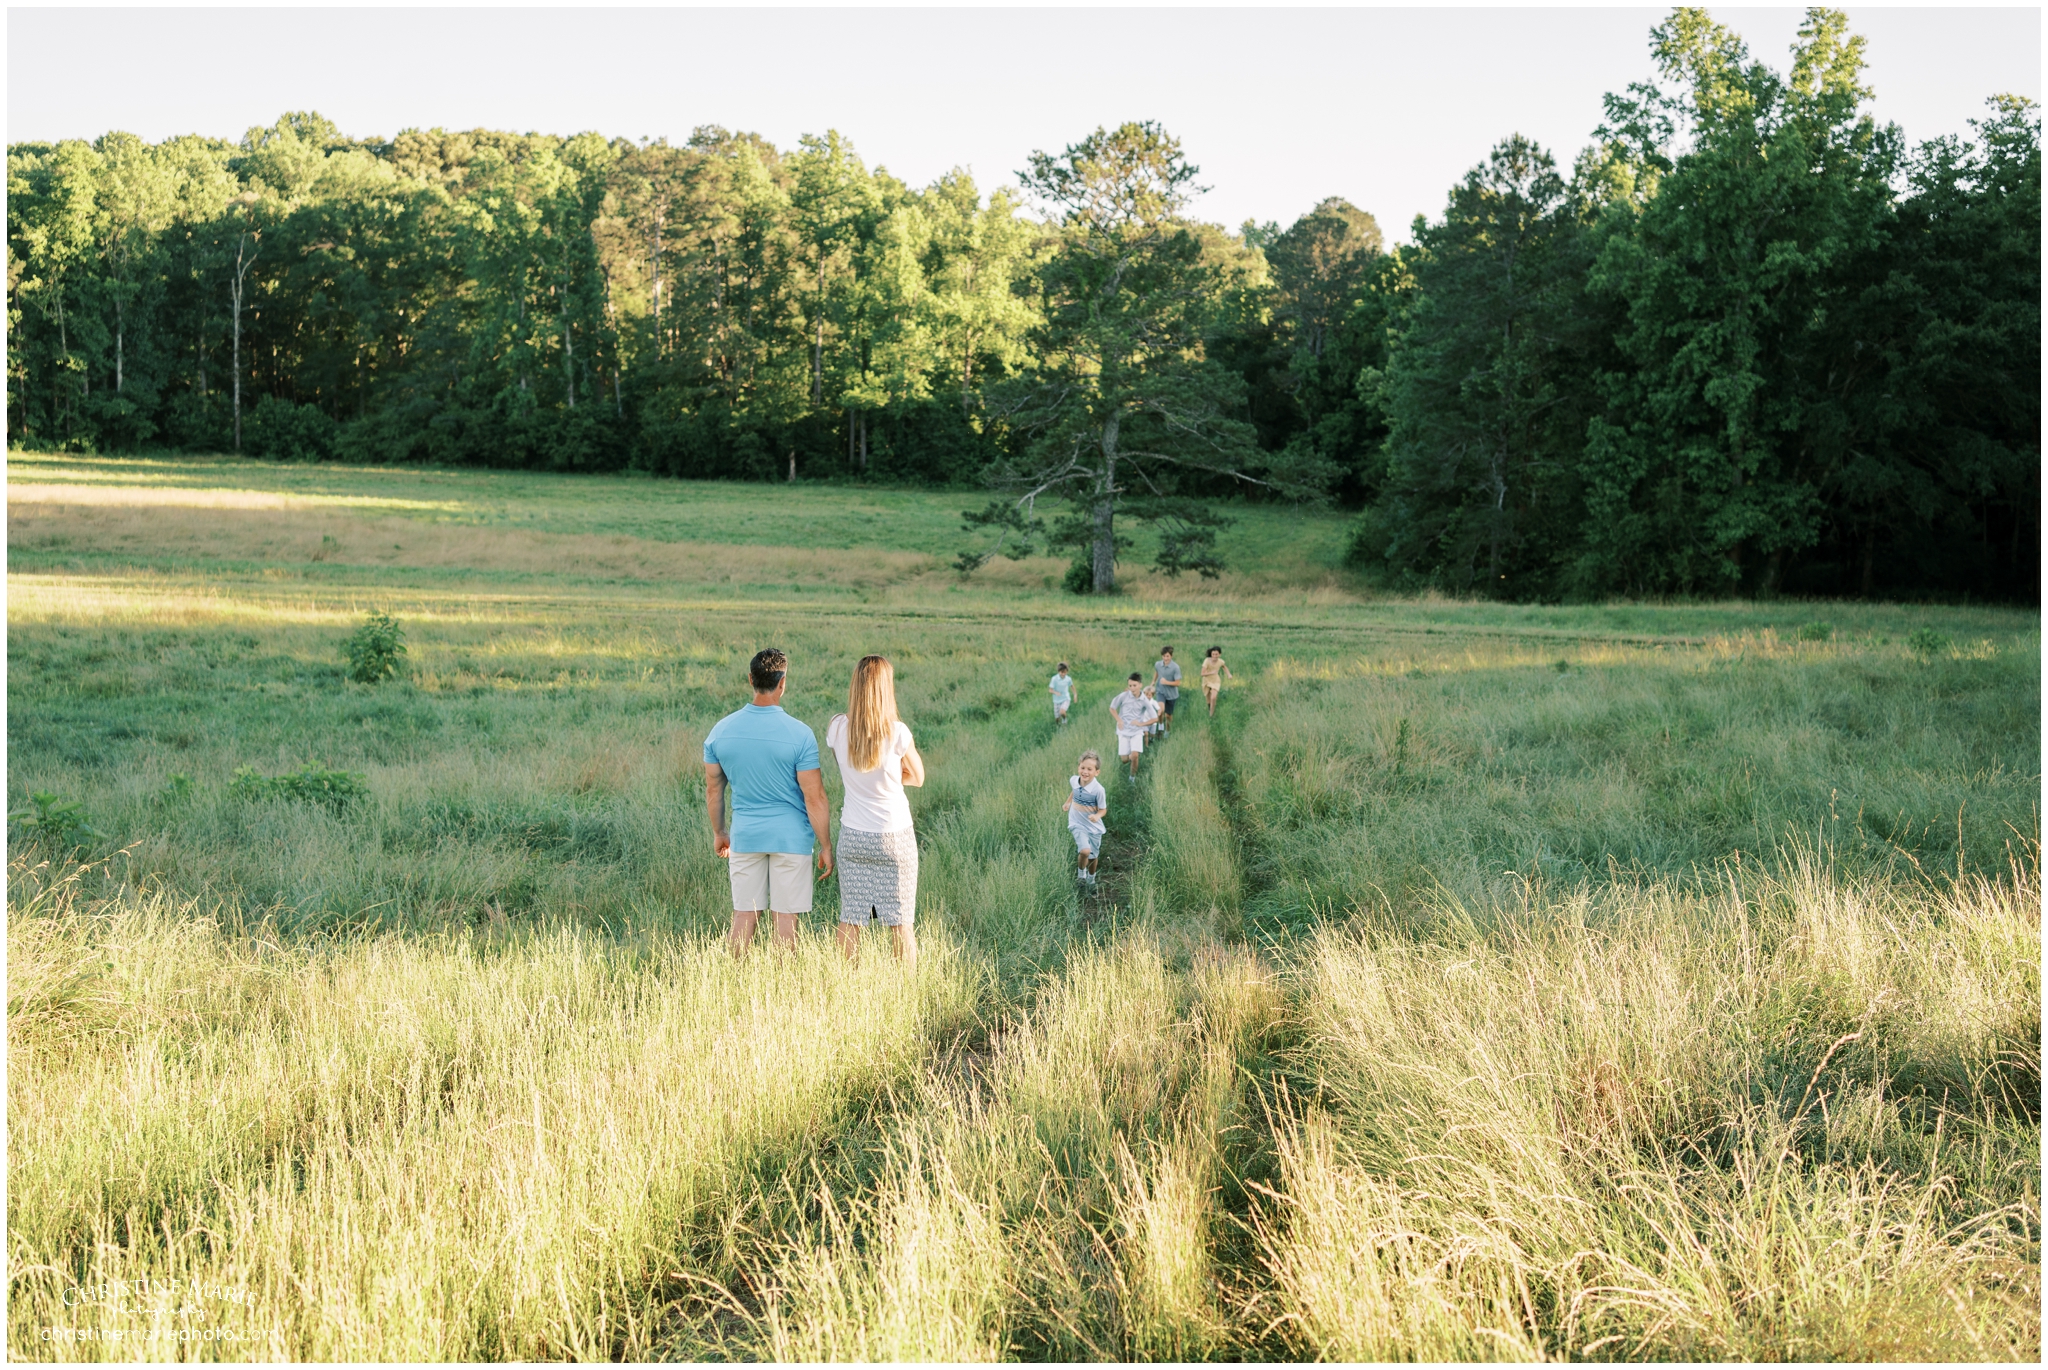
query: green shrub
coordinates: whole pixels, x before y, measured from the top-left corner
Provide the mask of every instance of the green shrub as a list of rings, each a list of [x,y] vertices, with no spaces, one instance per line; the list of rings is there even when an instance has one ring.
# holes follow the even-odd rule
[[[193,786],[193,782],[190,776],[181,772],[174,772],[168,776],[164,785],[154,797],[155,803],[165,806],[180,802],[190,797]]]
[[[1062,580],[1063,588],[1069,593],[1080,595],[1092,593],[1094,585],[1093,561],[1088,553],[1076,557],[1067,570]]]
[[[282,461],[321,461],[333,456],[340,425],[316,405],[300,404],[265,394],[252,407],[245,421],[247,450],[252,454]]]
[[[343,645],[348,662],[348,679],[372,685],[397,672],[400,657],[407,651],[403,641],[403,632],[395,620],[382,613],[372,613]]]
[[[297,771],[275,776],[264,776],[246,765],[235,770],[228,787],[229,796],[247,800],[274,798],[321,803],[338,810],[369,794],[362,774],[324,768],[308,762]]]
[[[1798,631],[1798,638],[1803,641],[1829,641],[1835,632],[1832,623],[1825,621],[1818,621],[1803,625]]]
[[[1906,644],[1911,652],[1922,660],[1931,662],[1933,658],[1948,651],[1951,646],[1951,639],[1946,635],[1930,628],[1918,628],[1906,637]]]
[[[59,852],[68,852],[86,844],[87,840],[104,836],[91,822],[80,801],[62,801],[53,793],[38,791],[30,794],[31,807],[9,812],[9,820],[20,824],[33,839]]]
[[[1384,568],[1390,538],[1377,511],[1368,507],[1351,522],[1347,539],[1344,561],[1347,566]]]

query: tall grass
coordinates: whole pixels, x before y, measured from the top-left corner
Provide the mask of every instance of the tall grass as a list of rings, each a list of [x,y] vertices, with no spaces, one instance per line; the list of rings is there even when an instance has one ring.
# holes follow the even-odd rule
[[[745,702],[744,661],[766,640],[786,648],[799,668],[786,707],[818,730],[844,703],[845,680],[862,649],[881,646],[898,660],[901,706],[931,764],[932,782],[915,800],[936,843],[926,880],[932,906],[999,926],[1006,915],[1037,931],[1037,895],[1051,868],[1060,784],[1082,742],[1053,743],[1048,718],[1020,708],[1034,685],[1015,658],[1067,656],[1106,689],[1114,650],[1101,634],[1054,642],[1044,630],[975,626],[944,636],[883,625],[859,637],[797,615],[683,620],[638,609],[572,625],[569,605],[530,615],[483,613],[413,628],[408,678],[369,689],[341,681],[339,642],[351,618],[241,625],[228,613],[198,610],[189,624],[163,625],[142,594],[129,607],[138,622],[12,630],[11,701],[43,725],[19,735],[11,757],[13,783],[82,799],[99,824],[169,884],[254,915],[275,911],[289,931],[357,927],[433,929],[487,923],[492,917],[701,931],[727,902],[702,819],[701,738],[715,720]],[[239,766],[276,774],[310,760],[367,775],[369,797],[341,809],[244,799],[226,785]],[[184,793],[166,787],[174,773],[191,777]],[[837,799],[837,768],[826,766],[826,786]],[[986,944],[1023,947],[1006,933]]]
[[[1149,772],[1152,846],[1144,870],[1146,893],[1153,897],[1162,934],[1211,941],[1237,940],[1242,934],[1243,874],[1237,842],[1222,808],[1224,801],[1218,791],[1216,741],[1209,731],[1182,723],[1180,735],[1151,755]]]
[[[888,1123],[874,1159],[819,1178],[816,1192],[763,1202],[756,1220],[763,1263],[754,1278],[763,1306],[748,1335],[720,1350],[790,1359],[1199,1359],[1228,1352],[1237,1334],[1216,1260],[1220,1215],[1214,1201],[1229,1139],[1247,1123],[1249,1101],[1238,1058],[1273,1027],[1280,1005],[1270,976],[1243,954],[1215,953],[1177,974],[1142,930],[1075,954],[983,1060],[923,1076],[915,1099]]]
[[[472,1359],[643,1355],[668,1303],[693,1280],[720,1278],[734,1259],[716,1222],[737,1191],[810,1155],[863,1099],[913,1073],[932,1039],[956,1030],[974,1002],[971,976],[943,941],[931,944],[913,980],[883,962],[849,969],[819,947],[734,964],[715,941],[658,934],[623,942],[568,928],[505,938],[386,938],[327,946],[233,935],[188,900],[130,889],[92,900],[75,879],[36,889],[42,873],[17,867],[9,928],[11,1345],[58,1358],[209,1353],[268,1359]],[[45,1342],[47,1327],[119,1341]]]
[[[112,841],[83,872],[9,835],[9,1350],[26,1357],[991,1359],[2030,1358],[2039,1354],[2039,619],[2006,609],[1828,605],[1833,633],[1798,631],[1819,610],[1795,604],[1516,606],[1363,598],[1294,539],[1259,574],[1195,592],[1157,580],[1086,608],[1037,589],[1032,562],[965,584],[924,564],[954,515],[938,496],[792,494],[494,476],[61,459],[44,462],[10,559],[10,787],[79,799]],[[918,971],[826,954],[836,892],[824,886],[797,953],[730,962],[718,942],[729,900],[701,818],[701,735],[744,698],[744,660],[768,641],[792,652],[791,713],[821,727],[859,654],[887,651],[932,778],[913,798],[923,860]],[[1241,679],[1214,720],[1193,705],[1133,786],[1112,789],[1109,893],[1077,901],[1059,800],[1078,751],[1110,741],[1097,692],[1192,634],[1225,641]],[[407,673],[371,690],[340,679],[340,640],[374,606],[407,623]],[[365,774],[368,794],[330,808],[227,789],[238,766],[275,774],[309,760]],[[1058,658],[1083,681],[1073,726],[1054,732],[1042,688]],[[1953,645],[1916,655],[1904,638],[1926,626]]]
[[[1568,658],[1522,644],[1476,644],[1272,662],[1234,744],[1255,843],[1253,921],[1270,933],[1311,928],[1319,914],[1360,904],[1399,909],[1447,891],[1472,908],[1498,903],[1528,881],[1574,884],[1678,878],[1737,859],[1768,860],[1791,836],[1823,834],[1837,868],[1861,880],[2003,871],[2010,844],[2039,830],[2039,636],[1984,641],[1974,654],[1920,662],[1902,642],[1790,643],[1768,634],[1694,645],[1580,646]]]
[[[1940,890],[1842,882],[1810,851],[1779,874],[1734,878],[1719,891],[1657,885],[1527,899],[1480,920],[1447,901],[1422,928],[1381,923],[1322,933],[1298,972],[1304,1039],[1277,1135],[1282,1181],[1264,1238],[1293,1343],[1303,1355],[1337,1360],[1547,1358],[1955,1360],[2031,1358],[2039,1353],[2039,874],[2032,859],[1999,882],[1973,877]]]

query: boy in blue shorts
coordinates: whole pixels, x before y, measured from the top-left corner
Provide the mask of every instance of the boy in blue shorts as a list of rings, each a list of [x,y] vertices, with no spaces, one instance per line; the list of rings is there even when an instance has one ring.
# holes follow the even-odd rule
[[[1171,722],[1177,703],[1182,672],[1174,657],[1174,648],[1170,644],[1162,647],[1160,659],[1155,664],[1153,682],[1165,716],[1160,731],[1161,737],[1170,732]]]
[[[1080,755],[1076,774],[1069,778],[1068,795],[1062,807],[1066,811],[1069,829],[1078,847],[1077,878],[1087,887],[1092,887],[1095,881],[1107,804],[1106,791],[1097,778],[1101,768],[1101,756],[1091,748]]]

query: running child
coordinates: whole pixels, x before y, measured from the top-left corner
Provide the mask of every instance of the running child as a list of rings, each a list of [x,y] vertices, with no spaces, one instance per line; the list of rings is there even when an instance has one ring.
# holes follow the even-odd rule
[[[1049,689],[1052,699],[1056,727],[1065,723],[1072,698],[1074,682],[1067,663],[1060,661],[1056,672],[1049,682]]]
[[[1160,659],[1155,662],[1153,681],[1165,715],[1160,731],[1162,737],[1169,733],[1179,694],[1179,686],[1182,679],[1182,671],[1174,657],[1174,649],[1170,644],[1162,647]]]
[[[1078,847],[1077,879],[1090,888],[1094,885],[1107,805],[1106,790],[1098,780],[1101,764],[1100,754],[1091,748],[1080,755],[1076,775],[1069,778],[1068,797],[1062,807],[1066,811],[1069,829]]]
[[[1149,707],[1149,720],[1146,727],[1146,735],[1149,742],[1155,742],[1163,735],[1165,711],[1163,706],[1156,696],[1156,687],[1147,684],[1143,693]]]
[[[1126,690],[1117,694],[1109,706],[1116,721],[1119,759],[1128,759],[1130,781],[1136,781],[1139,758],[1144,746],[1145,730],[1151,721],[1153,704],[1144,698],[1142,677],[1134,671],[1128,678]]]
[[[1224,679],[1233,675],[1223,658],[1221,646],[1212,646],[1208,651],[1201,665],[1200,680],[1206,699],[1209,714],[1213,716]]]

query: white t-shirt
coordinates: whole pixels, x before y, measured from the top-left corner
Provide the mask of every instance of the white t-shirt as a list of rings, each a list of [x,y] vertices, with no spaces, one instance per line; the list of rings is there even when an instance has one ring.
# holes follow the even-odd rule
[[[1118,728],[1119,732],[1136,732],[1142,730],[1150,720],[1152,704],[1140,695],[1133,695],[1127,690],[1119,693],[1113,702],[1113,708],[1119,721]]]
[[[912,816],[902,782],[902,758],[915,748],[912,733],[906,724],[898,720],[874,770],[864,772],[854,769],[848,757],[848,721],[843,713],[830,719],[824,740],[836,756],[843,785],[841,827],[859,832],[882,833],[903,831],[913,828]]]
[[[1062,704],[1070,703],[1073,682],[1073,677],[1056,674],[1049,680],[1049,689],[1055,701]]]

